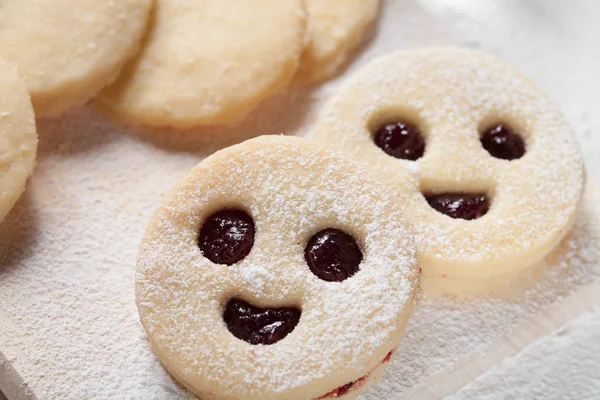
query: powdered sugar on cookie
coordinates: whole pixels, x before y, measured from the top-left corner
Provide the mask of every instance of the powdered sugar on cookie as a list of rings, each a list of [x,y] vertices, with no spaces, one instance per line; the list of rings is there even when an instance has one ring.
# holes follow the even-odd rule
[[[575,220],[584,187],[583,164],[577,144],[564,117],[550,99],[528,80],[493,56],[462,49],[433,48],[403,52],[377,60],[350,80],[331,101],[316,131],[316,138],[339,147],[367,165],[375,175],[394,190],[396,198],[406,203],[406,214],[415,229],[425,276],[465,278],[484,278],[524,268],[542,259],[567,233]],[[426,142],[425,154],[414,162],[389,156],[373,143],[373,133],[385,123],[408,122],[418,126]],[[489,212],[473,222],[449,218],[431,207],[425,197],[447,193],[483,194],[489,203]],[[505,124],[520,135],[527,149],[522,158],[511,160],[495,158],[482,145],[480,134],[498,124]]]
[[[213,394],[214,398],[278,399],[283,398],[316,398],[368,374],[398,345],[413,305],[418,279],[413,239],[397,202],[385,198],[385,188],[370,178],[364,170],[338,153],[302,139],[279,137],[262,137],[219,152],[202,162],[177,188],[153,218],[141,247],[138,261],[137,296],[141,318],[155,350],[168,370],[189,389],[199,395]],[[286,338],[270,346],[253,346],[231,335],[223,322],[222,311],[226,302],[235,296],[260,307],[296,307],[302,311],[300,322]],[[212,263],[198,249],[198,233],[205,219],[216,211],[228,208],[242,209],[252,216],[257,231],[252,251],[238,263],[229,266]],[[326,282],[313,274],[304,261],[304,249],[310,237],[324,228],[338,228],[352,235],[362,248],[364,258],[357,273],[342,282]]]

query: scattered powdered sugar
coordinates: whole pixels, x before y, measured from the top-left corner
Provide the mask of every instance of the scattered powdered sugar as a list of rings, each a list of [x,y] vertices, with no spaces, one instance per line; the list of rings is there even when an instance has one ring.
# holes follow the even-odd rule
[[[597,398],[600,391],[600,370],[596,367],[600,362],[600,343],[598,339],[600,330],[600,307],[596,306],[571,323],[548,336],[530,345],[517,356],[508,358],[475,381],[465,387],[453,396],[449,396],[446,400],[461,400],[465,399],[490,400],[501,398],[530,398],[549,399],[554,398],[591,399]],[[562,395],[556,391],[559,387],[568,388]],[[535,370],[535,375],[529,372]]]
[[[198,162],[198,157],[181,153],[176,157],[118,133],[89,110],[83,109],[63,121],[42,124],[40,164],[28,190],[16,209],[0,227],[2,250],[0,254],[0,303],[4,316],[0,333],[1,362],[17,366],[26,386],[2,386],[3,390],[16,390],[27,399],[32,392],[45,399],[83,398],[90,399],[180,399],[191,398],[166,373],[151,351],[144,331],[139,324],[133,291],[134,267],[138,245],[161,197]],[[465,301],[451,297],[426,297],[411,321],[405,338],[384,379],[364,395],[365,399],[396,398],[475,352],[485,352],[490,343],[510,329],[598,278],[597,216],[593,208],[597,200],[584,201],[582,215],[571,237],[565,241],[564,253],[553,261],[535,286],[513,299],[474,299]],[[244,274],[256,280],[268,283],[258,265]],[[54,155],[54,150],[66,142],[70,143],[69,154]],[[91,134],[80,135],[85,127]]]
[[[0,255],[0,303],[4,315],[0,337],[3,362],[24,366],[19,372],[28,386],[18,386],[19,393],[32,392],[45,399],[83,398],[106,399],[183,399],[189,397],[166,373],[151,351],[144,331],[139,324],[133,291],[134,267],[138,245],[160,198],[170,190],[174,180],[184,176],[198,160],[196,156],[180,154],[176,157],[118,133],[95,114],[85,109],[62,121],[42,124],[40,165],[26,195],[0,229],[2,248]],[[364,395],[365,399],[395,398],[474,352],[483,351],[495,338],[597,278],[599,266],[594,206],[598,201],[586,199],[580,221],[566,244],[564,253],[548,268],[538,284],[515,299],[476,299],[464,301],[451,297],[426,297],[410,323],[407,334],[384,379]],[[245,272],[247,277],[269,284],[259,265]],[[54,150],[66,142],[71,142],[69,154],[53,155]],[[94,134],[80,136],[84,127]],[[376,301],[379,295],[373,292],[372,299]],[[84,173],[76,173],[84,165]]]

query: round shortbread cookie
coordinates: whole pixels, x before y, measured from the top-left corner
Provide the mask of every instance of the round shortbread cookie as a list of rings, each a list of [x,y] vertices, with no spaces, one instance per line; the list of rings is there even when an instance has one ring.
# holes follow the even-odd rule
[[[465,49],[449,48],[433,48],[403,52],[377,60],[353,77],[331,101],[316,130],[315,137],[319,140],[341,148],[371,169],[375,176],[392,187],[391,197],[404,204],[406,214],[414,229],[425,278],[482,279],[497,276],[525,268],[540,260],[554,248],[570,229],[576,218],[583,191],[585,178],[581,154],[571,129],[563,116],[547,95],[522,75],[493,56]]]
[[[302,57],[300,67],[294,82],[296,84],[304,85],[317,83],[333,76],[344,66],[353,53],[365,39],[366,33],[377,17],[379,9],[380,0],[349,0],[333,2],[329,0],[305,0],[308,14],[308,28],[310,41]]]
[[[151,30],[141,54],[125,68],[124,72],[114,84],[102,92],[97,101],[100,108],[113,118],[124,123],[163,127],[188,128],[196,126],[228,124],[241,120],[264,99],[288,86],[299,65],[300,56],[306,42],[306,16],[302,0],[202,0],[191,2],[184,0],[158,0]]]
[[[30,93],[37,117],[56,117],[74,107],[85,103],[116,78],[120,70],[137,51],[148,23],[153,0],[130,0],[108,1],[86,0],[0,0],[0,54],[16,66]]]
[[[0,114],[0,223],[4,219],[23,191],[27,180],[34,169],[38,142],[34,115],[30,98],[24,83],[17,74],[15,68],[7,63],[4,59],[0,58]]]
[[[167,370],[194,394],[207,399],[280,399],[353,398],[379,377],[401,339],[418,291],[419,275],[413,237],[400,210],[400,203],[389,199],[384,185],[370,178],[362,167],[342,154],[311,141],[283,136],[263,136],[218,152],[201,162],[178,186],[153,217],[140,248],[137,266],[136,289],[138,309],[152,346]]]

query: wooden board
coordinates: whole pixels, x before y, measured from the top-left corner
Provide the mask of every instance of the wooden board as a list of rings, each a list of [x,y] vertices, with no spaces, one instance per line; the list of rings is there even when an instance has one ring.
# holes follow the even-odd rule
[[[39,164],[25,195],[0,228],[0,388],[10,399],[188,399],[188,395],[167,376],[150,350],[138,320],[133,293],[133,275],[137,248],[149,219],[161,199],[190,168],[215,149],[262,133],[308,134],[323,102],[340,82],[335,81],[318,89],[288,92],[266,102],[249,120],[236,127],[173,134],[168,132],[135,132],[110,123],[88,106],[77,110],[57,121],[38,121],[40,136]],[[529,282],[507,296],[501,290],[494,299],[462,300],[451,297],[426,296],[385,379],[364,395],[364,399],[400,398],[429,399],[453,392],[503,358],[581,313],[598,299],[596,285],[599,264],[596,200],[586,200],[583,216],[572,237],[540,268],[518,282]],[[566,34],[596,37],[584,28],[599,5],[588,3],[594,10],[581,9],[576,13],[554,1],[545,3],[543,22],[537,21],[526,7],[474,3],[388,0],[384,6],[378,34],[346,74],[359,68],[370,59],[397,49],[434,44],[460,44],[492,51],[523,70],[547,89],[564,107],[579,133],[592,175],[600,174],[600,161],[594,155],[600,143],[585,132],[600,125],[598,110],[592,110],[600,90],[589,90],[589,83],[597,70],[581,60],[592,55],[568,41],[554,41],[552,32],[567,22],[583,27]],[[540,28],[548,40],[539,42]],[[581,62],[561,62],[573,58]]]

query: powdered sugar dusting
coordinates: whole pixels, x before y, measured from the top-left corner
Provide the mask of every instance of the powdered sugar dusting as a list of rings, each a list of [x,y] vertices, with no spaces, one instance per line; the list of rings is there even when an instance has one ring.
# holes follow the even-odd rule
[[[18,393],[37,393],[43,399],[85,398],[94,399],[192,399],[167,374],[151,351],[144,330],[139,324],[133,289],[133,268],[139,243],[161,196],[168,192],[177,178],[185,176],[198,161],[198,156],[180,154],[176,157],[113,131],[114,127],[104,122],[91,110],[85,108],[62,122],[43,124],[40,165],[29,190],[16,209],[0,227],[2,250],[0,254],[0,302],[3,314],[0,344],[4,356],[12,364],[17,360],[28,367],[20,371],[28,386]],[[562,256],[549,259],[549,266],[537,285],[513,298],[459,300],[452,297],[425,298],[410,323],[405,337],[383,380],[363,395],[363,399],[398,398],[436,373],[447,370],[459,360],[487,349],[496,338],[549,306],[573,294],[599,277],[597,196],[585,200],[579,221],[571,237],[566,239]],[[71,143],[69,153],[57,155],[52,152],[66,142]],[[82,160],[92,174],[68,175],[81,167]],[[263,277],[262,269],[258,266],[247,275]],[[95,135],[81,137],[80,133],[87,128]],[[144,182],[134,191],[130,190],[132,182]],[[60,208],[51,207],[56,198],[63,204]],[[19,330],[6,329],[7,319]],[[149,168],[148,159],[159,167]],[[124,165],[131,165],[128,170],[118,169]]]
[[[597,193],[586,197],[580,217],[572,232],[538,269],[534,269],[518,278],[515,282],[507,282],[506,290],[514,294],[504,297],[487,298],[477,297],[463,299],[450,296],[426,296],[411,321],[405,338],[383,382],[370,390],[363,399],[399,398],[403,395],[410,399],[414,387],[428,382],[428,376],[438,374],[463,360],[478,354],[484,359],[490,343],[509,332],[521,323],[532,318],[553,304],[574,294],[581,288],[598,281],[600,277],[600,218],[594,207],[598,197]],[[523,291],[519,286],[527,281],[531,282],[530,287]]]
[[[198,393],[211,392],[217,397],[282,398],[297,395],[318,397],[371,371],[398,343],[413,301],[418,274],[413,241],[398,203],[382,197],[385,189],[356,164],[334,152],[300,139],[280,137],[263,137],[220,152],[203,162],[177,188],[153,219],[141,248],[138,263],[137,293],[142,321],[167,368]],[[223,301],[232,296],[240,296],[263,307],[294,306],[302,309],[302,321],[288,337],[276,345],[252,347],[228,334],[221,317]],[[199,253],[197,236],[203,220],[210,212],[223,207],[242,207],[253,216],[257,231],[254,247],[247,257],[233,266],[214,265]],[[365,256],[359,272],[342,283],[325,283],[310,272],[303,258],[304,247],[311,235],[326,227],[338,227],[352,233],[362,244]]]
[[[407,213],[417,236],[425,275],[466,277],[487,276],[529,266],[545,256],[570,228],[576,216],[584,185],[583,163],[574,135],[562,114],[546,95],[521,75],[493,56],[458,48],[428,48],[402,52],[377,60],[351,78],[329,104],[315,133],[316,138],[344,150],[366,165],[401,198],[407,202]],[[421,127],[427,143],[424,156],[415,162],[389,157],[373,144],[372,132],[379,124],[399,120],[414,121]],[[491,211],[476,221],[451,220],[432,209],[424,200],[423,193],[449,192],[485,192],[491,200]],[[519,160],[509,161],[493,158],[481,145],[478,132],[499,123],[511,125],[526,141],[526,155]]]

